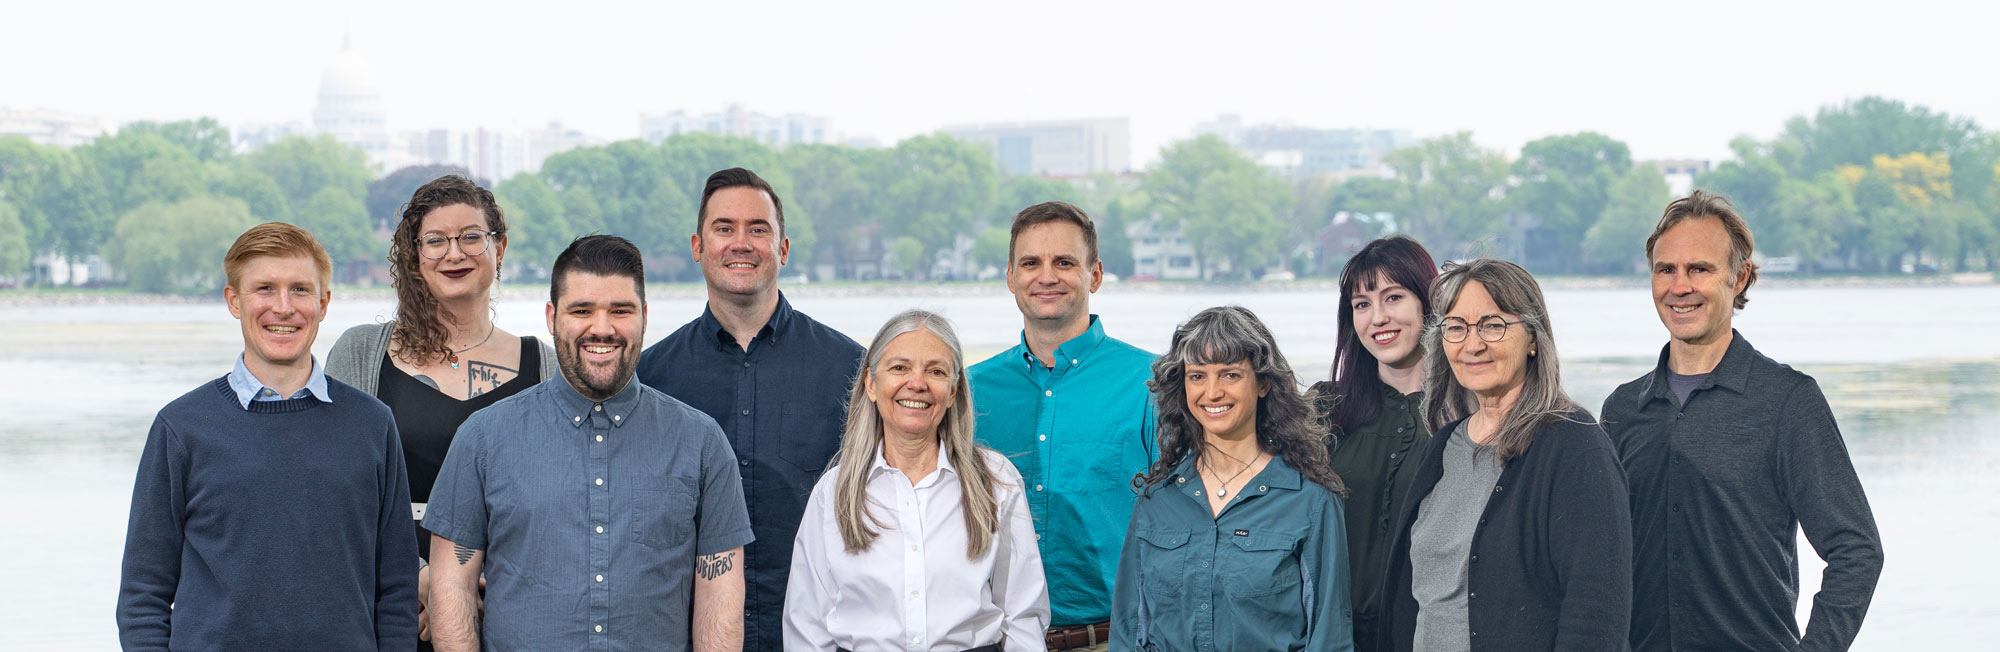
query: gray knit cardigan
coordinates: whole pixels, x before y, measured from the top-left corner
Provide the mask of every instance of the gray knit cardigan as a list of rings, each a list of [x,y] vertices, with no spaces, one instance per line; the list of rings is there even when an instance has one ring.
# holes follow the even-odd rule
[[[342,333],[326,357],[325,374],[373,396],[379,395],[379,382],[382,365],[391,337],[394,321],[384,323],[356,325]],[[557,370],[556,354],[551,345],[544,340],[541,344],[540,380],[548,380]]]

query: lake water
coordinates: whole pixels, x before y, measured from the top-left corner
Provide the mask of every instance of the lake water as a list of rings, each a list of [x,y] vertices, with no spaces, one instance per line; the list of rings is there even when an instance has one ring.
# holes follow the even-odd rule
[[[1759,288],[1735,324],[1763,352],[1817,377],[1833,405],[1883,534],[1888,562],[1855,650],[1994,649],[1989,625],[2000,621],[2000,569],[1986,547],[2000,538],[2000,337],[2000,287]],[[0,650],[116,650],[114,608],[128,503],[137,458],[151,417],[166,401],[227,372],[241,345],[234,321],[220,303],[11,307],[0,309],[0,573]],[[1111,335],[1156,352],[1164,348],[1175,324],[1207,306],[1235,303],[1255,310],[1272,329],[1303,380],[1325,376],[1332,356],[1337,293],[1323,291],[1186,292],[1110,285],[1092,301]],[[1552,291],[1548,294],[1569,393],[1593,410],[1616,385],[1648,371],[1665,337],[1643,288]],[[996,286],[992,294],[845,296],[800,291],[793,305],[864,343],[889,315],[911,306],[935,310],[954,320],[971,359],[981,359],[1017,343],[1020,324],[1012,299]],[[344,300],[337,292],[316,350],[323,354],[346,326],[386,317],[393,308],[387,298]],[[659,298],[652,305],[648,344],[700,313],[700,300]],[[518,334],[547,334],[540,301],[504,301],[496,310],[500,326]],[[1801,536],[1802,623],[1821,568]]]

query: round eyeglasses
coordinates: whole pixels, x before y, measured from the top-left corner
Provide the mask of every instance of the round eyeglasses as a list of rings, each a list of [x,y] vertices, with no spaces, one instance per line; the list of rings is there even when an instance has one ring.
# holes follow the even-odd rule
[[[436,233],[423,235],[415,240],[422,255],[427,259],[438,260],[446,256],[452,241],[457,241],[460,251],[467,256],[476,256],[484,252],[488,240],[498,236],[498,232],[480,231],[475,230],[465,232],[457,236],[447,236]]]
[[[1509,321],[1497,316],[1489,316],[1477,322],[1476,327],[1480,339],[1487,342],[1498,342],[1504,339],[1509,326],[1525,323],[1521,321]],[[1459,343],[1466,340],[1470,331],[1474,330],[1474,326],[1457,317],[1446,317],[1437,324],[1445,341],[1451,343]]]

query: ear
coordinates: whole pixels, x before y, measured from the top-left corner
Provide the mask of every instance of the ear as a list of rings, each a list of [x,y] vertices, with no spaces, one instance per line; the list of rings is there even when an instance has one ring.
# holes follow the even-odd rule
[[[242,310],[238,300],[240,295],[232,285],[225,285],[223,292],[226,304],[233,318],[242,319]]]
[[[698,233],[690,236],[690,248],[692,260],[698,264],[700,261],[702,251],[701,242],[701,237]]]
[[[330,300],[331,294],[330,289],[324,289],[321,293],[319,300],[319,305],[318,322],[323,322],[326,317],[327,309],[330,304]]]
[[[779,263],[781,267],[788,264],[789,248],[789,238],[781,238],[779,249]]]
[[[550,335],[556,346],[562,346],[555,326],[556,308],[554,301],[551,301],[546,304],[545,315]]]
[[[1101,259],[1091,262],[1091,279],[1089,285],[1089,292],[1094,293],[1100,288],[1104,278],[1104,271]]]
[[[863,369],[861,373],[863,378],[864,395],[870,403],[875,402],[875,385],[873,378],[872,370],[868,369]]]
[[[1258,396],[1261,398],[1268,396],[1270,388],[1270,383],[1267,381],[1259,381]]]

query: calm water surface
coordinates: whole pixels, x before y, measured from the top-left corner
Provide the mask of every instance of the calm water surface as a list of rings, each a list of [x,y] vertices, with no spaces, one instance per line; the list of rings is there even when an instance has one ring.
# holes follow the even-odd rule
[[[1763,352],[1817,377],[1835,410],[1886,541],[1887,566],[1855,650],[1994,649],[1989,625],[2000,621],[2000,568],[1987,550],[2000,536],[2000,342],[2000,290],[1989,286],[1918,288],[1759,288],[1735,324]],[[173,397],[227,372],[242,344],[234,320],[217,304],[0,308],[0,574],[0,650],[116,650],[114,603],[133,471],[152,414]],[[1302,379],[1324,377],[1332,356],[1337,293],[1318,291],[1173,293],[1112,287],[1092,300],[1109,333],[1152,351],[1164,349],[1174,325],[1204,307],[1237,302],[1254,310],[1271,326]],[[1648,371],[1665,339],[1644,289],[1556,290],[1549,295],[1568,390],[1593,411],[1616,385]],[[1020,323],[1010,295],[793,297],[794,306],[864,342],[890,314],[913,306],[935,310],[954,320],[971,359],[981,359],[1017,343]],[[386,317],[393,308],[386,299],[343,301],[337,293],[315,350],[324,354],[344,327]],[[541,302],[519,300],[497,306],[499,325],[517,334],[547,335]],[[648,344],[700,313],[698,299],[666,299],[652,304]],[[1802,620],[1818,583],[1818,560],[1801,537]]]

